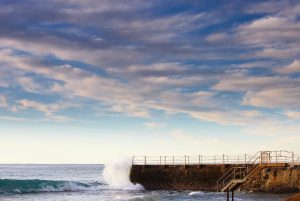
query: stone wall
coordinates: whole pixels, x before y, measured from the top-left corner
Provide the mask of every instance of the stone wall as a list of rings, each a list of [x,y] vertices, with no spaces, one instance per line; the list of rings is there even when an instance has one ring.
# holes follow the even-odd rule
[[[160,165],[133,165],[131,169],[130,178],[131,182],[142,184],[147,190],[189,190],[212,191],[216,191],[216,182],[223,174],[226,171],[234,165],[172,165],[168,166]],[[287,193],[298,192],[300,187],[300,166],[296,167],[265,168],[255,176],[255,178],[242,186],[243,190],[249,191],[279,193]]]
[[[131,182],[135,183],[139,183],[143,185],[145,189],[152,190],[195,190],[212,191],[216,190],[216,182],[223,174],[227,169],[232,167],[232,165],[169,165],[145,165],[147,166],[139,165],[134,165],[131,170],[130,178]]]
[[[261,173],[256,175],[255,179],[254,179],[250,181],[245,185],[244,184],[243,189],[250,191],[266,192],[281,193],[289,193],[298,192],[300,188],[300,169],[299,165],[294,167],[290,167],[272,168],[267,168],[263,169]]]

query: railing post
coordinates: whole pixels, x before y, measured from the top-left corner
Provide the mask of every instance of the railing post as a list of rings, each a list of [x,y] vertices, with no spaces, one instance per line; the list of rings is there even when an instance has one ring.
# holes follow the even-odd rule
[[[240,179],[242,179],[242,169],[240,167]]]
[[[164,156],[164,163],[166,166],[166,156]]]
[[[187,163],[188,165],[189,163],[189,156],[187,156],[187,160],[188,158]]]
[[[236,169],[234,167],[233,172],[233,177],[235,180],[235,171]]]
[[[292,162],[294,165],[294,152],[292,152]]]
[[[199,157],[199,166],[201,163],[200,154]]]
[[[245,154],[245,165],[247,162],[247,154]]]
[[[144,158],[144,165],[146,165],[146,155]]]
[[[227,190],[227,201],[229,201],[229,190]]]
[[[175,164],[174,161],[174,155],[173,158],[173,166]]]
[[[160,157],[160,166],[161,164],[161,155]]]
[[[240,164],[239,159],[239,154],[238,157],[238,164]]]
[[[225,164],[225,155],[223,153],[223,164]]]
[[[262,164],[262,153],[264,152],[260,151],[260,164]]]

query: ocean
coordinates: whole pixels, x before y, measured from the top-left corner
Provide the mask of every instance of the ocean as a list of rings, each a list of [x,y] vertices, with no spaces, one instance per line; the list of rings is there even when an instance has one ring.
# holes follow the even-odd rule
[[[122,162],[109,165],[58,165],[0,165],[0,201],[114,201],[180,201],[190,201],[194,200],[201,201],[226,200],[224,193],[220,193],[192,191],[152,191],[144,190],[142,186],[138,185],[134,185],[130,183],[128,177],[130,166],[127,162]],[[245,193],[241,192],[236,194],[236,201],[281,201],[289,195],[283,195],[256,193]]]

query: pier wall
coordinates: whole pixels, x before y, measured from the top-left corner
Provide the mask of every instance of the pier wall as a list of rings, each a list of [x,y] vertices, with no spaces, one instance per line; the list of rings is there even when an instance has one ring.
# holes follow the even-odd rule
[[[133,165],[131,169],[130,179],[132,183],[139,183],[143,185],[145,189],[152,190],[193,190],[212,191],[216,190],[216,181],[224,174],[227,169],[232,167],[234,165],[229,165],[224,165]]]
[[[284,193],[290,193],[299,192],[300,188],[300,166],[296,166],[292,167],[288,166],[287,167],[267,168],[263,169],[260,174],[256,175],[256,177],[252,180],[248,182],[245,186],[242,186],[244,190],[258,192]]]
[[[229,164],[215,165],[207,165],[201,164],[203,165],[133,165],[130,174],[130,180],[134,183],[139,183],[144,186],[145,189],[152,190],[188,190],[211,191],[216,191],[216,182],[228,169],[234,166]],[[254,179],[243,185],[241,189],[248,191],[279,193],[287,193],[298,192],[300,188],[300,166],[291,167],[287,165],[286,167],[266,168],[256,175]]]

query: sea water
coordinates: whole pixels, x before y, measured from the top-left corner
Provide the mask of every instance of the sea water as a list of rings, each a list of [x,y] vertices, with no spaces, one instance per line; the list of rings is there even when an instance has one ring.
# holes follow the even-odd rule
[[[201,201],[226,200],[224,193],[205,192],[195,191],[152,191],[144,190],[141,185],[133,185],[129,180],[130,165],[125,162],[108,165],[42,165],[0,165],[0,201],[114,201],[112,200],[120,201],[124,200],[133,201],[190,201],[194,200]],[[289,195],[248,193],[237,193],[235,200],[242,201],[280,201]]]

